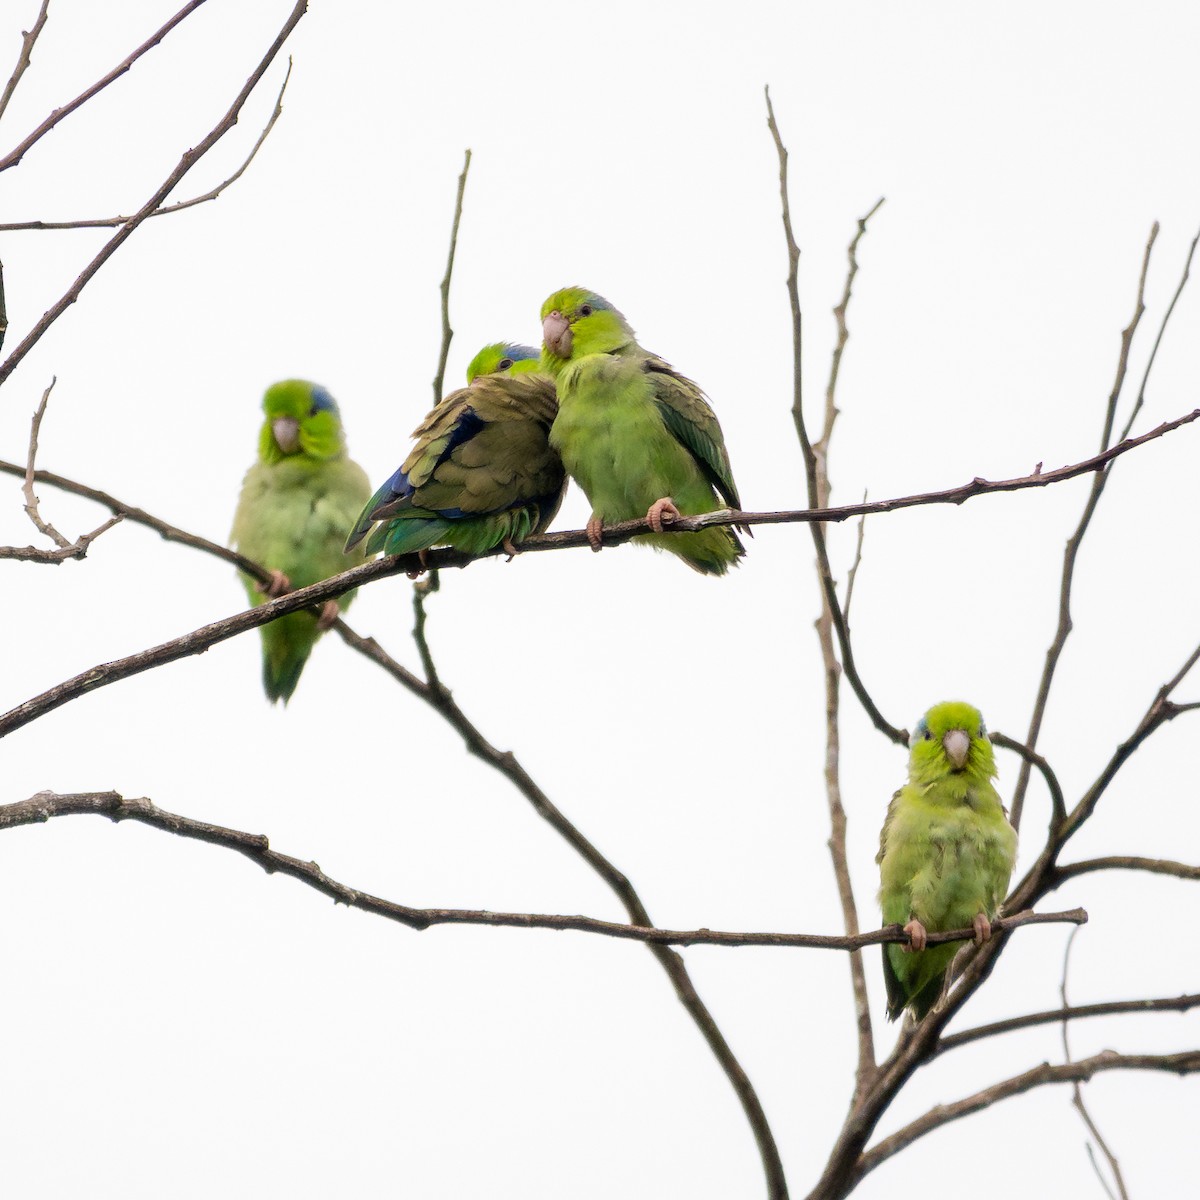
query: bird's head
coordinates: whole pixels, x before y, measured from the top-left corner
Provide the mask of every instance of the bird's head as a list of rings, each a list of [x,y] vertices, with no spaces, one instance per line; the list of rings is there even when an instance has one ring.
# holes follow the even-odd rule
[[[469,386],[477,378],[498,374],[518,375],[537,371],[540,367],[540,356],[538,350],[525,345],[509,343],[494,343],[481,349],[467,367],[467,381]]]
[[[952,701],[935,705],[920,719],[910,737],[910,776],[914,782],[950,773],[965,773],[986,779],[995,775],[994,754],[980,711],[965,702]]]
[[[325,387],[302,380],[287,380],[271,385],[264,394],[263,407],[266,417],[260,433],[259,454],[262,462],[273,463],[298,454],[316,460],[326,460],[341,456],[345,450],[340,414],[336,403]]]
[[[556,292],[545,301],[541,313],[544,340],[542,354],[543,369],[556,376],[570,360],[593,354],[610,353],[628,345],[633,339],[633,331],[621,313],[602,297],[581,287],[569,287]]]

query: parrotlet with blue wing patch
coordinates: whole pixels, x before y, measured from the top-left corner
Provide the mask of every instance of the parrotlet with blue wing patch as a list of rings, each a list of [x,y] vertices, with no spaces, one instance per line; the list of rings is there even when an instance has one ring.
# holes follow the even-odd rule
[[[511,556],[524,538],[543,531],[557,513],[566,483],[559,455],[548,445],[548,434],[557,410],[553,381],[540,371],[538,352],[531,347],[497,342],[482,349],[467,367],[468,386],[443,398],[414,431],[415,445],[401,467],[375,492],[361,512],[345,545],[349,551],[366,538],[366,553],[421,553],[436,545],[448,545],[475,556],[502,544]]]
[[[639,345],[625,317],[604,298],[584,288],[572,287],[555,292],[543,305],[543,367],[555,377],[560,411],[549,436],[570,475],[580,484],[593,509],[587,532],[593,550],[600,550],[603,526],[644,516],[654,532],[633,539],[673,553],[702,574],[722,575],[746,553],[737,535],[729,527],[714,527],[693,533],[663,534],[663,524],[681,517],[741,506],[719,422],[701,388]]]
[[[993,751],[980,711],[965,702],[946,702],[929,709],[910,737],[909,781],[892,798],[881,833],[877,861],[881,870],[880,900],[884,923],[903,925],[911,944],[889,943],[882,946],[889,1019],[897,1019],[907,1007],[920,1021],[940,999],[957,944],[945,943],[926,948],[926,932],[974,928],[976,945],[986,941],[1007,889],[1015,859],[1017,838],[991,780],[996,774]]]
[[[271,583],[263,586],[244,574],[242,578],[252,604],[257,605],[291,590],[317,583],[352,566],[341,551],[344,539],[371,487],[363,470],[348,457],[338,406],[324,387],[295,378],[271,385],[263,399],[265,419],[260,431],[258,461],[246,474],[233,523],[232,540],[240,553],[271,570]],[[325,603],[320,616],[304,610],[286,615],[261,627],[264,689],[270,701],[289,701],[317,638],[352,601],[353,591]]]

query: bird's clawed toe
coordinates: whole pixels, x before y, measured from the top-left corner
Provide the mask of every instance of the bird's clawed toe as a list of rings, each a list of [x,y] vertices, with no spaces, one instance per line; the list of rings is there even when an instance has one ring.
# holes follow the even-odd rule
[[[602,546],[603,520],[598,516],[593,514],[586,524],[586,533],[589,544],[593,552],[599,552]]]
[[[653,503],[647,511],[645,519],[655,533],[663,533],[663,526],[680,518],[682,514],[671,497],[663,497]]]
[[[257,585],[258,590],[270,598],[277,598],[291,591],[293,587],[288,576],[278,569],[270,569],[270,580],[265,583],[261,582]]]
[[[328,599],[322,606],[318,620],[318,629],[323,632],[331,628],[337,620],[340,612],[339,604],[336,599]]]
[[[988,917],[985,913],[981,912],[974,917],[972,924],[974,931],[974,940],[976,945],[979,946],[989,940],[992,935],[991,925]]]
[[[923,924],[915,918],[907,923],[903,928],[909,939],[908,949],[915,952],[922,951],[926,948],[927,936],[926,930]]]

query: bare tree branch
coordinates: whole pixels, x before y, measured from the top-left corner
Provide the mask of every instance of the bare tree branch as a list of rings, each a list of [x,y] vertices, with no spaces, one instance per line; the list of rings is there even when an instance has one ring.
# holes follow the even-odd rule
[[[577,915],[499,912],[450,908],[414,908],[364,893],[328,877],[317,864],[273,851],[267,837],[191,819],[161,808],[146,798],[127,798],[116,792],[57,794],[45,790],[21,802],[0,805],[0,831],[73,815],[99,815],[115,821],[132,820],[177,836],[235,850],[269,872],[287,875],[346,905],[390,919],[420,932],[436,925],[461,924],[527,929],[570,930],[640,942],[659,948],[674,945],[747,946],[834,950],[845,951],[882,943],[908,941],[907,933],[895,925],[852,937],[791,933],[727,932],[704,928],[682,931],[655,928],[650,922],[623,924]],[[1086,912],[1077,909],[1061,913],[1024,913],[1001,919],[1006,931],[1020,926],[1086,922]],[[930,943],[971,939],[972,929],[930,935]]]
[[[1080,548],[1107,481],[1107,473],[1097,473],[1093,478],[1091,489],[1079,522],[1065,548],[1060,583],[1058,622],[1054,637],[1047,652],[1024,745],[1035,750],[1056,669],[1073,626],[1070,602],[1076,562]],[[1145,285],[1153,246],[1159,233],[1159,224],[1154,222],[1145,248],[1137,289],[1134,315],[1122,332],[1115,380],[1107,403],[1100,447],[1101,452],[1108,450],[1118,404],[1126,375],[1132,342],[1145,309],[1144,300]],[[1031,765],[1026,762],[1021,765],[1011,804],[1010,821],[1019,832]]]
[[[963,503],[982,495],[1050,486],[1102,468],[1117,457],[1200,419],[1198,408],[1139,437],[1128,439],[1089,459],[1053,470],[997,481],[976,478],[955,488],[851,505],[772,512],[746,512],[727,510],[678,518],[663,530],[667,532],[692,532],[718,525],[764,525],[798,523],[837,523],[859,516],[881,514],[926,505]],[[34,480],[94,500],[140,524],[153,528],[168,539],[202,548],[212,545],[164,522],[101,491],[53,473],[38,470]],[[520,546],[522,554],[588,546],[586,531],[577,530],[528,537]],[[605,526],[602,537],[605,546],[617,546],[650,529],[644,518]],[[477,559],[447,548],[427,552],[428,568],[463,567]],[[0,459],[0,472],[24,477],[25,467]],[[394,572],[422,567],[415,555],[408,555]],[[479,557],[493,557],[507,553],[500,546]],[[228,559],[244,569],[246,560]],[[902,741],[907,741],[906,731],[899,731]]]
[[[858,933],[858,916],[846,851],[847,821],[840,790],[840,681],[842,669],[834,644],[834,623],[846,632],[838,637],[844,661],[850,650],[846,617],[839,606],[827,552],[827,542],[824,527],[812,525],[823,592],[822,610],[816,625],[822,655],[826,695],[826,746],[825,777],[831,827],[829,847],[847,935]],[[828,506],[832,494],[827,462],[833,429],[837,419],[836,390],[843,353],[849,337],[846,317],[858,268],[857,247],[866,231],[868,221],[883,202],[882,197],[860,221],[847,250],[848,267],[842,297],[833,310],[838,331],[826,389],[823,427],[820,437],[811,448],[818,506]],[[862,954],[851,954],[850,965],[858,1045],[858,1055],[854,1100],[861,1097],[874,1077],[876,1065],[873,1028]],[[860,554],[865,517],[860,517],[858,546]],[[848,582],[847,605],[851,596]],[[858,558],[852,570],[857,572]]]
[[[1119,1070],[1141,1070],[1174,1073],[1182,1076],[1200,1072],[1200,1049],[1170,1054],[1128,1055],[1107,1051],[1073,1063],[1053,1065],[1044,1063],[1010,1079],[1004,1080],[952,1104],[939,1106],[877,1144],[863,1156],[853,1178],[855,1184],[886,1160],[927,1134],[955,1120],[990,1107],[1000,1101],[1049,1084],[1087,1081],[1100,1072]]]
[[[1099,800],[1126,761],[1154,732],[1181,714],[1193,710],[1191,706],[1178,705],[1170,700],[1170,695],[1200,659],[1200,643],[1189,655],[1173,677],[1159,689],[1135,731],[1128,740],[1119,745],[1100,775],[1074,808],[1060,830],[1057,841],[1059,845],[1065,843],[1092,814]]]
[[[882,722],[855,669],[843,612],[837,597],[823,525],[810,524],[823,605],[816,626],[822,656],[826,719],[825,785],[830,819],[829,849],[846,933],[852,935],[858,932],[858,915],[846,853],[846,816],[840,789],[840,688],[843,666],[860,700]],[[834,312],[838,333],[825,395],[824,426],[817,443],[811,441],[803,411],[803,330],[798,288],[800,250],[793,231],[788,180],[788,152],[779,130],[768,87],[765,91],[768,125],[778,157],[781,212],[788,258],[787,289],[792,327],[793,353],[793,419],[800,444],[810,508],[828,507],[831,491],[827,467],[829,446],[837,416],[836,389],[842,355],[849,335],[845,318],[858,268],[857,247],[882,199],[860,221],[848,248],[848,269],[842,297]],[[857,1045],[857,1066],[852,1104],[856,1104],[874,1079],[876,1068],[873,1027],[861,954],[850,955],[850,967]],[[832,632],[835,627],[842,658],[839,662]]]
[[[855,555],[847,575],[847,585],[842,614],[847,631],[850,627],[850,613],[854,587],[862,560],[865,532],[865,522],[866,518],[865,514],[859,517],[857,531]],[[863,504],[867,501],[868,491],[864,489],[863,498]]]
[[[1064,795],[1055,773],[1045,758],[1025,745],[1000,732],[992,731],[989,736],[994,744],[1013,751],[1027,763],[1036,767],[1042,775],[1051,798],[1051,830],[1056,830],[1062,826],[1067,816]]]
[[[1200,645],[1196,646],[1173,677],[1160,688],[1130,737],[1118,746],[1095,781],[1071,811],[1066,820],[1053,831],[1040,855],[1010,896],[1009,903],[1016,908],[1026,907],[1057,887],[1063,879],[1056,865],[1056,858],[1069,840],[1090,817],[1099,801],[1124,764],[1153,733],[1182,713],[1192,710],[1190,705],[1179,705],[1170,700],[1170,694],[1200,659]]]
[[[298,0],[272,44],[249,77],[226,113],[198,144],[185,152],[176,166],[139,211],[112,236],[60,298],[43,315],[25,337],[0,365],[0,383],[4,382],[20,362],[64,311],[77,300],[85,286],[137,228],[160,206],[165,198],[186,175],[236,123],[241,109],[307,9],[307,0]],[[205,0],[193,0],[172,21],[176,23]],[[170,21],[159,33],[164,34],[173,25]],[[0,159],[0,171],[6,162]]]
[[[56,109],[11,152],[0,158],[0,172],[18,164],[30,148],[66,117],[81,107],[131,68],[136,61],[159,44],[170,32],[190,16],[206,0],[190,0],[187,4],[113,69],[65,105]]]
[[[442,399],[445,373],[453,332],[450,324],[449,309],[449,294],[466,184],[472,154],[469,148],[465,152],[463,168],[459,177],[446,271],[440,286],[442,325],[442,337],[437,370],[433,381],[434,401],[435,406]]]
[[[1101,1133],[1085,1103],[1080,1081],[1072,1081],[1072,1103],[1107,1161],[1121,1200],[1130,1200],[1118,1160]],[[1078,927],[1071,931],[1065,947],[1060,988],[1060,996],[1064,1010],[1069,1008],[1067,985],[1070,957]],[[1105,1192],[1112,1198],[1112,1190],[1100,1169],[1091,1145],[1087,1144],[1088,1157]],[[1061,1023],[1061,1037],[1065,1062],[1069,1064],[1072,1060],[1069,1042],[1069,1021],[1065,1016]]]
[[[1131,856],[1108,856],[1062,865],[1056,865],[1053,876],[1053,888],[1069,879],[1092,872],[1108,870],[1134,870],[1171,876],[1187,880],[1200,880],[1200,865],[1192,865],[1170,860]]]
[[[768,116],[768,127],[774,141],[779,161],[779,180],[783,226],[787,248],[788,270],[786,285],[790,304],[793,345],[793,395],[792,412],[805,463],[805,475],[808,486],[809,507],[817,507],[815,484],[816,478],[812,447],[808,435],[803,413],[803,375],[802,314],[798,291],[798,272],[800,249],[794,236],[791,218],[788,182],[788,152],[783,142],[776,120],[768,86],[764,90]]]
[[[147,219],[176,213],[216,199],[245,173],[282,114],[282,103],[292,70],[292,61],[289,57],[287,70],[272,112],[250,151],[239,167],[223,181],[205,193],[180,202],[160,206],[148,215]],[[106,218],[82,219],[55,222],[39,220],[0,223],[0,232],[61,230],[117,227],[135,218],[131,214]]]
[[[1191,266],[1200,238],[1199,232],[1190,245],[1180,280],[1170,302],[1165,311],[1145,368],[1135,403],[1120,436],[1119,440],[1123,440],[1129,436],[1135,421],[1143,406],[1147,384],[1168,325],[1177,303],[1189,279]]]
[[[30,30],[23,33],[22,47],[15,67],[0,98],[0,119],[2,117],[22,76],[31,63],[32,50],[46,23],[48,15],[49,0],[42,0],[41,6],[34,24]]]
[[[963,1045],[1010,1032],[1038,1026],[1099,1016],[1164,1012],[1186,1012],[1200,1006],[1200,992],[1176,997],[1102,1002],[1085,1005],[1068,1006],[1000,1020],[943,1037],[935,1047],[935,1054],[940,1055]]]
[[[42,518],[38,498],[33,488],[40,427],[56,379],[52,378],[50,385],[46,388],[32,419],[23,489],[25,500],[24,510],[39,533],[54,542],[57,549],[48,550],[32,547],[0,546],[0,559],[11,559],[44,563],[59,564],[68,559],[83,559],[93,541],[123,518],[117,513],[89,533],[82,534],[73,543],[64,537],[55,526]]]
[[[37,470],[33,473],[33,481],[52,486],[62,491],[94,501],[109,509],[114,515],[157,532],[166,540],[189,546],[230,563],[242,571],[263,582],[269,582],[270,574],[258,564],[221,545],[173,526],[135,506],[127,504],[107,493],[49,471]],[[24,477],[26,468],[0,459],[0,473]]]

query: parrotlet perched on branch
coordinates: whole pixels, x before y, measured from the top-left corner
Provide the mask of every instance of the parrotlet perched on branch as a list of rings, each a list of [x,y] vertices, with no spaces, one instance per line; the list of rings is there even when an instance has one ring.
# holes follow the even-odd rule
[[[893,796],[882,831],[877,859],[881,869],[880,899],[884,924],[901,924],[910,936],[911,947],[892,942],[882,946],[889,1019],[896,1020],[907,1006],[918,1021],[940,1000],[947,971],[959,946],[950,942],[925,949],[926,933],[973,927],[977,945],[991,937],[991,924],[1005,895],[1015,860],[1017,838],[991,780],[996,774],[992,747],[980,711],[963,702],[947,702],[932,707],[918,723],[910,738],[909,782]]]
[[[421,552],[435,545],[449,545],[476,556],[501,544],[512,555],[523,538],[543,531],[557,513],[566,483],[560,458],[546,440],[557,410],[553,380],[539,372],[539,352],[527,346],[499,343],[481,349],[467,369],[468,386],[443,398],[412,434],[417,442],[400,468],[375,492],[361,512],[345,546],[349,551],[365,538],[367,554]]]
[[[583,288],[569,287],[550,296],[543,306],[543,367],[555,377],[560,411],[549,436],[567,470],[585,491],[593,511],[586,530],[593,550],[600,550],[603,525],[644,517],[655,531],[634,539],[674,553],[702,574],[722,575],[745,554],[740,540],[729,527],[716,527],[693,533],[662,535],[663,524],[683,515],[703,514],[724,507],[741,508],[720,426],[701,388],[640,346],[624,316],[603,298]]]
[[[271,570],[272,579],[268,586],[242,575],[252,605],[294,589],[317,583],[356,564],[343,555],[344,538],[371,489],[364,470],[348,458],[338,406],[325,388],[305,380],[287,380],[268,387],[262,404],[266,415],[259,437],[259,460],[245,475],[231,535],[237,551]],[[354,593],[327,601],[320,616],[304,610],[289,614],[261,627],[264,689],[271,702],[290,699],[315,641],[350,603]]]

